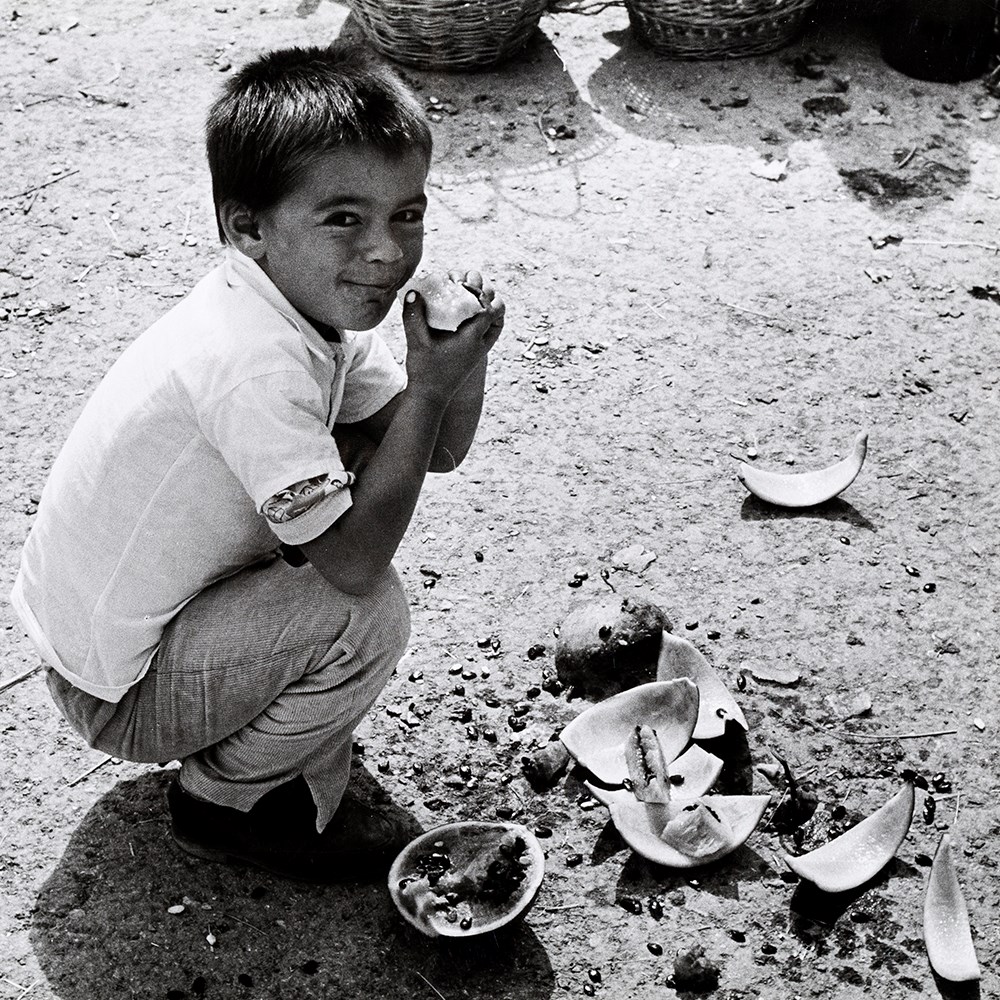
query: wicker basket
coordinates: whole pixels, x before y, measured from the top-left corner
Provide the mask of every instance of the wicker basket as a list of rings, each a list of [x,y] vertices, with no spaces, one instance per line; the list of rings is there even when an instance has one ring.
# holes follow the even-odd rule
[[[388,58],[400,63],[425,69],[464,71],[480,69],[502,62],[521,50],[533,35],[549,0],[350,0],[350,6],[369,43]]]
[[[793,39],[816,0],[624,0],[634,34],[656,52],[680,59],[715,59],[756,55],[779,48]]]

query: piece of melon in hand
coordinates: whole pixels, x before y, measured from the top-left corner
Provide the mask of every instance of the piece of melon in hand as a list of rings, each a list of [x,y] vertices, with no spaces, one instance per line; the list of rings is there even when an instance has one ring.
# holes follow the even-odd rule
[[[425,274],[411,281],[402,292],[403,297],[410,290],[416,290],[424,301],[428,326],[435,331],[455,332],[463,322],[483,311],[483,306],[479,298],[470,288],[459,282],[453,281],[446,275]]]

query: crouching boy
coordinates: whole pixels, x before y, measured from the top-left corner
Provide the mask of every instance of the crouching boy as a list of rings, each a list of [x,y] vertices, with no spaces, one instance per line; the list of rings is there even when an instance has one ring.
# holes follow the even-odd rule
[[[352,733],[387,681],[409,638],[408,608],[391,562],[413,513],[427,472],[448,472],[464,459],[480,418],[488,354],[503,329],[504,305],[475,271],[453,276],[475,288],[483,309],[448,336],[429,331],[422,298],[410,292],[402,310],[407,349],[404,371],[374,332],[421,260],[431,136],[419,106],[392,73],[356,52],[334,47],[284,50],[262,56],[235,75],[208,114],[207,149],[224,259],[187,297],[127,347],[94,392],[53,465],[12,593],[12,602],[47,666],[48,687],[62,714],[93,748],[136,762],[182,761],[168,794],[173,836],[183,849],[204,858],[251,863],[291,876],[324,882],[378,870],[402,844],[399,824],[348,789]],[[305,559],[277,558],[279,546]]]

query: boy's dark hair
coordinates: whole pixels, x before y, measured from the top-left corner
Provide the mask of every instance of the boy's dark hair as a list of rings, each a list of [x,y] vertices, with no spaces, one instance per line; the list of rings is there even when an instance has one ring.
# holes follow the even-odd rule
[[[395,73],[356,46],[337,43],[328,47],[295,47],[266,53],[245,66],[229,80],[222,95],[214,102],[207,117],[206,146],[220,239],[226,243],[219,208],[228,199],[258,211],[272,206],[293,188],[302,172],[321,154],[349,145],[366,145],[394,155],[416,147],[431,156],[432,138],[427,121],[416,99]]]

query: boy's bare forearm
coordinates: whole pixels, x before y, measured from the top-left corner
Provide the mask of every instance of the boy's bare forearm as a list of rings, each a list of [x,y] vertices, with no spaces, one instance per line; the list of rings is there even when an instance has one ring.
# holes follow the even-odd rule
[[[392,422],[352,491],[352,505],[333,525],[317,538],[300,546],[315,568],[335,586],[349,593],[364,593],[387,569],[409,524],[433,456],[447,406],[439,399],[407,391]]]
[[[488,362],[484,358],[480,365],[470,374],[448,405],[443,414],[429,470],[436,473],[452,472],[464,460],[474,439],[481,416]]]

